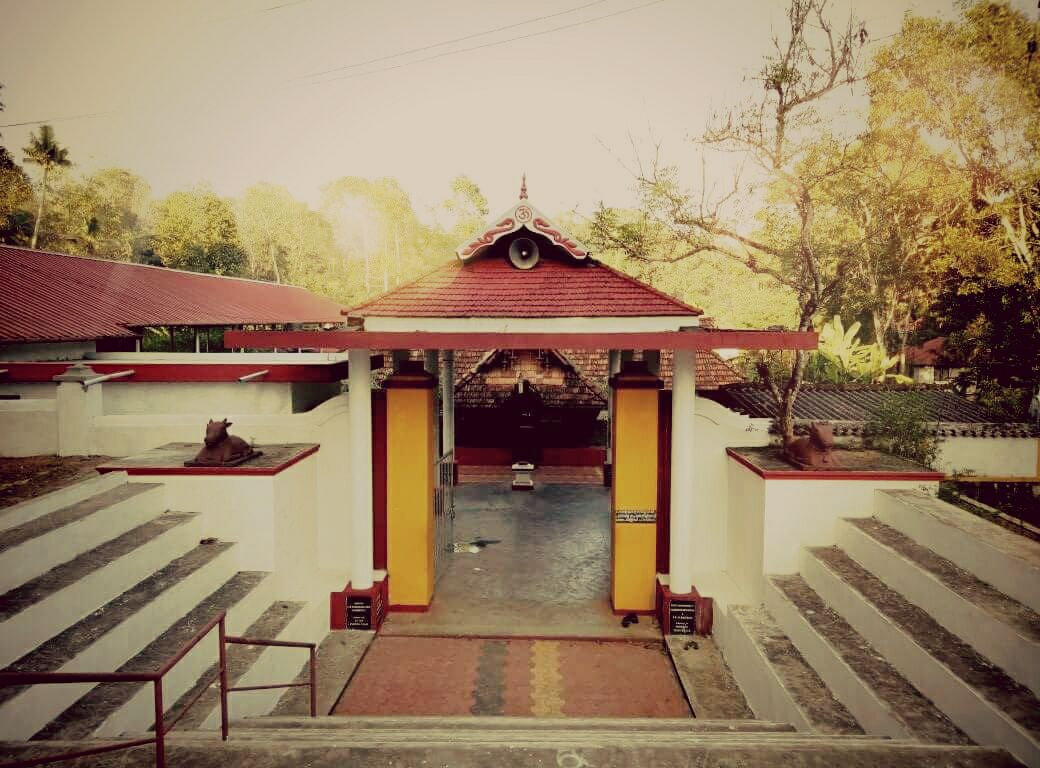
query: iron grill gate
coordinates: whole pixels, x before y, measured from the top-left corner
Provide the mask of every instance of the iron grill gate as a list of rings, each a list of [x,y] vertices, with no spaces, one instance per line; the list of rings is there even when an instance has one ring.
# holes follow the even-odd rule
[[[434,510],[434,536],[435,552],[434,570],[435,582],[439,580],[448,565],[448,556],[454,549],[453,532],[455,512],[454,501],[454,452],[448,452],[440,457],[435,467]]]

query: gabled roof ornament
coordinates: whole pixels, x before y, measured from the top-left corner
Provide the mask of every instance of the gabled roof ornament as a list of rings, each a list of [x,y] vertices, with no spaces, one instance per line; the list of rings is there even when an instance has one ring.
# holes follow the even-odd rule
[[[528,196],[526,182],[526,173],[523,173],[519,202],[512,208],[494,219],[479,236],[465,242],[456,249],[456,255],[461,261],[468,262],[492,245],[503,236],[524,228],[531,232],[542,235],[561,248],[576,260],[585,260],[589,255],[588,249],[574,238],[555,225],[543,214],[527,202]]]

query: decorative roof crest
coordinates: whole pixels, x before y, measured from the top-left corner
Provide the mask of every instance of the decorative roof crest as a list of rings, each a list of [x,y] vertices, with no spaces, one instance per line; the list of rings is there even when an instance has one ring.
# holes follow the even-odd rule
[[[470,261],[484,251],[502,237],[523,228],[547,238],[555,245],[561,248],[576,260],[585,260],[589,255],[588,249],[577,240],[552,223],[548,218],[529,203],[526,181],[526,173],[523,173],[519,202],[510,209],[493,219],[481,234],[461,244],[456,250],[457,257],[464,262]]]

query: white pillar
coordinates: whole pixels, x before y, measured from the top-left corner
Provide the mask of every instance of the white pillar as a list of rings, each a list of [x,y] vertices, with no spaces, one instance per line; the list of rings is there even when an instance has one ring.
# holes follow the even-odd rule
[[[373,583],[373,502],[372,493],[373,473],[372,450],[371,353],[368,349],[350,349],[349,354],[349,410],[350,450],[349,459],[351,540],[350,580],[352,589],[359,590],[370,588]]]
[[[103,413],[102,384],[84,387],[82,383],[99,375],[86,364],[77,363],[70,366],[61,374],[54,376],[53,380],[58,383],[56,393],[57,451],[59,456],[89,455],[93,453],[93,438],[94,420]]]
[[[669,588],[673,594],[685,594],[692,590],[692,554],[696,487],[694,479],[695,454],[694,443],[695,417],[695,351],[676,349],[673,354],[670,516],[670,545]]]
[[[610,384],[610,379],[620,371],[621,363],[621,351],[613,349],[608,351],[608,373],[607,392],[608,396],[607,405],[607,422],[608,426],[606,463],[612,463],[613,429],[613,388]]]
[[[442,354],[443,368],[441,374],[442,428],[442,441],[444,453],[453,452],[455,448],[454,411],[454,350],[443,350]]]
[[[439,459],[440,455],[447,450],[442,448],[441,435],[441,423],[438,400],[439,396],[439,390],[435,388],[434,395],[433,430],[434,434],[435,458]],[[439,379],[440,373],[439,359],[440,355],[438,350],[424,350],[424,367],[426,371],[434,377]]]

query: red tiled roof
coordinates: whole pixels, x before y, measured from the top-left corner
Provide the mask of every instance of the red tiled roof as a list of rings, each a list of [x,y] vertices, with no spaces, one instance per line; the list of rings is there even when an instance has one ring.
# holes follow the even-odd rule
[[[251,280],[216,276],[4,246],[0,246],[0,342],[57,342],[133,336],[132,327],[179,325],[187,326],[302,323],[342,323],[341,305],[297,287]]]
[[[504,370],[508,364],[507,350],[500,349],[488,354],[482,354],[476,365],[468,366],[461,376],[456,373],[455,403],[458,408],[498,408],[513,394],[515,382],[489,381],[486,373]],[[587,379],[578,368],[557,350],[550,350],[546,360],[547,366],[564,372],[564,380],[562,384],[551,383],[547,381],[531,381],[531,385],[540,395],[544,404],[549,407],[603,408],[607,405],[604,395],[593,382]]]
[[[739,372],[717,354],[709,350],[696,350],[696,387],[698,391],[715,390],[727,385],[743,383],[744,379]],[[560,353],[573,364],[579,373],[597,388],[604,396],[608,387],[608,355],[607,351],[589,350],[561,349]],[[479,350],[456,350],[455,355],[455,376],[458,383],[474,370],[487,353]],[[672,350],[663,350],[661,355],[660,376],[665,384],[665,388],[671,388],[672,368]]]
[[[701,311],[597,261],[571,262],[545,257],[531,270],[518,270],[505,259],[481,258],[464,264],[455,259],[417,279],[351,309],[349,315],[357,317],[515,317],[520,318],[585,317],[697,316]]]
[[[947,361],[945,354],[946,337],[935,337],[917,346],[906,348],[906,359],[910,365],[935,366]]]

